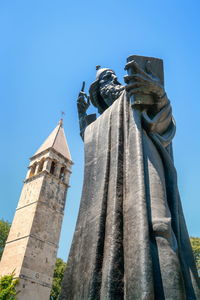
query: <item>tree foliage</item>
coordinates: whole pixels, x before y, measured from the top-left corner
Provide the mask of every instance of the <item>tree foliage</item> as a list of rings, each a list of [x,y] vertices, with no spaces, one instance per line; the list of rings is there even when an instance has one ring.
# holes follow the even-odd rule
[[[15,288],[17,283],[18,283],[19,279],[14,279],[14,272],[11,274],[2,276],[0,279],[0,300],[15,300],[16,298],[17,293]]]
[[[52,287],[50,296],[50,300],[57,300],[59,296],[61,289],[61,283],[64,275],[65,267],[66,269],[66,264],[61,258],[57,258],[54,271]]]
[[[0,260],[5,246],[5,245],[8,235],[11,225],[9,222],[5,221],[2,218],[0,221]]]
[[[194,257],[196,262],[197,268],[199,275],[200,277],[200,238],[195,237],[191,237],[190,240],[193,251]]]

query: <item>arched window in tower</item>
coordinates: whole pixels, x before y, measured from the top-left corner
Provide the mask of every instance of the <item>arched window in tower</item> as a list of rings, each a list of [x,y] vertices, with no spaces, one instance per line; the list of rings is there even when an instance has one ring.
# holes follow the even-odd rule
[[[35,173],[37,163],[34,163],[31,167],[31,169],[29,177],[32,177]]]
[[[54,174],[56,165],[55,161],[52,161],[50,171],[51,174]]]
[[[65,177],[65,167],[62,167],[60,171],[60,173],[59,178],[62,180],[60,181],[64,181]]]
[[[42,172],[44,164],[44,161],[46,160],[43,159],[39,162],[38,173],[41,172]]]

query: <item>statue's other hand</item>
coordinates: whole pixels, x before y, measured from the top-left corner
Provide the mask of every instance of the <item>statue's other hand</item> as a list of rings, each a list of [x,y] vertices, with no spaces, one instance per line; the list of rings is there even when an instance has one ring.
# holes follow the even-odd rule
[[[79,115],[80,114],[85,114],[87,110],[90,105],[89,96],[87,96],[87,94],[81,91],[79,94],[79,96],[77,100],[77,106]],[[85,99],[86,97],[87,101]]]
[[[146,71],[145,71],[134,61],[132,61],[127,64],[127,67],[130,66],[134,69],[135,73],[134,74],[129,76],[125,76],[125,82],[129,83],[126,87],[126,90],[131,94],[151,94],[156,97],[155,98],[155,102],[161,98],[162,98],[165,93],[165,92],[164,88],[159,79],[152,71],[151,69],[151,65],[149,61],[147,61],[146,67]]]

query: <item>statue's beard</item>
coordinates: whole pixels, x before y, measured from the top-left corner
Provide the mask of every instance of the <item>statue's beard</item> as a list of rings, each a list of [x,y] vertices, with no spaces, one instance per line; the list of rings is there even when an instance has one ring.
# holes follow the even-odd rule
[[[122,93],[125,87],[119,84],[112,84],[110,83],[100,88],[100,94],[108,106],[112,105],[112,104]]]

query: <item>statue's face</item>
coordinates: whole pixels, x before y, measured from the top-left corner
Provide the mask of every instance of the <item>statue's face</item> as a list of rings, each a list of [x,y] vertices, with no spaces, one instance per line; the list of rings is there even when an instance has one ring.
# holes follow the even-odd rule
[[[103,72],[100,77],[99,80],[99,82],[100,88],[108,84],[119,84],[117,80],[117,76],[115,74],[112,70],[108,70],[104,72]]]
[[[118,82],[116,74],[111,70],[108,70],[104,72],[100,75],[99,82],[100,94],[108,106],[112,105],[113,102],[119,97],[121,93],[124,89],[124,86],[123,86]]]

